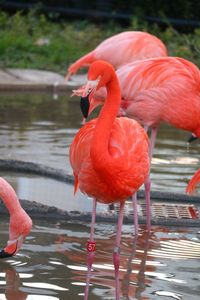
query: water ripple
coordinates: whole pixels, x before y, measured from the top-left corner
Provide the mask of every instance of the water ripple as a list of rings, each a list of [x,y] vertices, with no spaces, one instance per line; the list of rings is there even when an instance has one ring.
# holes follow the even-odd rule
[[[190,259],[188,258],[193,259],[200,258],[200,243],[198,242],[186,240],[171,240],[167,241],[161,241],[160,243],[160,247],[157,249],[153,249],[149,251],[149,255],[153,256],[154,257],[163,257],[174,259],[186,259],[184,258]]]
[[[57,285],[51,284],[44,282],[45,283],[39,282],[32,282],[26,283],[28,282],[22,284],[24,285],[24,286],[37,288],[48,289],[59,291],[66,291],[70,290],[68,288],[64,288]]]

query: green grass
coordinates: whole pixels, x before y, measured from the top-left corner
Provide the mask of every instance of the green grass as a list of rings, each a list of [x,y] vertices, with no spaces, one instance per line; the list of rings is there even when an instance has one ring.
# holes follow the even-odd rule
[[[161,31],[157,25],[149,26],[145,23],[139,23],[137,17],[133,19],[130,27],[121,27],[115,23],[110,22],[102,25],[96,25],[86,21],[66,22],[62,21],[58,22],[52,21],[36,11],[30,11],[27,15],[23,15],[19,12],[14,15],[10,16],[1,11],[0,14],[0,68],[26,68],[50,70],[65,74],[68,65],[84,54],[91,50],[99,43],[107,37],[122,31],[131,30],[142,30],[147,31],[161,38],[168,48],[170,56],[180,56],[192,61],[200,67],[200,29],[196,29],[193,33],[187,34],[180,33],[175,30],[169,25],[167,29]],[[39,45],[37,43],[39,39],[46,39],[47,44]]]

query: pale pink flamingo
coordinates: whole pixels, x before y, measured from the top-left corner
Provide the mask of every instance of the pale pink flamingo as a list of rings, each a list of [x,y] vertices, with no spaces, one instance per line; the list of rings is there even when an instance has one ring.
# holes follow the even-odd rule
[[[121,102],[121,94],[118,80],[113,67],[108,63],[104,61],[96,61],[90,67],[88,74],[88,82],[82,96],[87,97],[91,88],[99,89],[100,87],[105,86],[107,90],[107,97],[103,107],[98,118],[86,123],[77,133],[70,147],[70,160],[75,179],[75,192],[79,186],[81,192],[93,197],[93,203],[92,220],[90,238],[88,245],[88,274],[85,296],[87,300],[89,287],[88,283],[93,260],[95,247],[94,236],[94,229],[96,210],[96,201],[101,202],[106,204],[120,202],[120,209],[118,223],[117,233],[113,256],[113,260],[115,269],[116,291],[116,299],[119,299],[119,250],[121,235],[121,229],[123,221],[123,215],[124,203],[126,199],[134,194],[145,181],[149,173],[148,138],[144,130],[136,121],[126,118],[116,118],[117,113]],[[135,227],[137,227],[137,221],[135,218]]]
[[[134,62],[123,66],[116,71],[116,73],[120,83],[122,100],[121,101],[119,113],[135,119],[146,127],[152,129],[152,136],[150,156],[152,156],[158,126],[161,122],[165,122],[179,128],[193,133],[193,138],[200,137],[200,73],[198,67],[191,62],[182,58],[176,57],[162,57],[160,58],[153,58],[141,61]],[[102,88],[97,91],[92,91],[89,97],[89,114],[97,106],[103,103],[106,96],[106,90]],[[83,87],[73,93],[81,95],[84,87]]]
[[[119,33],[108,38],[102,42],[93,50],[76,61],[69,67],[65,80],[67,81],[71,75],[76,73],[79,69],[83,67],[88,66],[93,62],[97,60],[104,60],[112,64],[115,69],[119,68],[121,66],[130,62],[147,58],[164,56],[168,55],[166,47],[162,41],[158,38],[150,33],[138,31],[128,31]]]
[[[25,211],[21,206],[16,194],[14,190],[11,186],[6,180],[1,177],[0,178],[0,197],[8,210],[10,215],[9,232],[9,239],[7,243],[7,245],[4,249],[0,250],[0,258],[3,258],[12,256],[16,254],[20,249],[24,240],[29,233],[32,227],[32,221],[28,215]]]

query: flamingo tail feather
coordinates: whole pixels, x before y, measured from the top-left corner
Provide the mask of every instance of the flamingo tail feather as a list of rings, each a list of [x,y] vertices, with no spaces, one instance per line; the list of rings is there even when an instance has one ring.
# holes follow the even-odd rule
[[[186,193],[189,194],[193,194],[197,185],[200,181],[200,168],[193,176],[189,182],[186,189]]]

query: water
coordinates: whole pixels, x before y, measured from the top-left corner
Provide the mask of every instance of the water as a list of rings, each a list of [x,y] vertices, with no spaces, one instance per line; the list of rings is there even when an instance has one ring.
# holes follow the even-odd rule
[[[0,299],[15,300],[32,299],[37,300],[50,299],[83,299],[86,273],[86,253],[85,246],[89,236],[90,224],[69,222],[64,225],[60,222],[34,220],[34,226],[21,251],[17,256],[0,262]],[[124,225],[121,246],[120,278],[121,288],[121,299],[176,299],[195,300],[199,299],[200,289],[199,281],[200,277],[200,232],[193,228],[178,228],[154,227],[150,238],[143,230],[134,242],[132,226]],[[35,162],[58,168],[64,169],[71,173],[68,157],[69,146],[77,130],[81,125],[81,115],[79,109],[79,103],[77,98],[70,98],[68,94],[60,95],[58,99],[54,100],[51,94],[35,94],[25,93],[23,94],[1,94],[0,107],[0,156],[5,159],[9,158]],[[188,133],[163,125],[159,131],[152,167],[152,188],[155,190],[177,192],[183,193],[189,179],[199,166],[199,146],[198,142],[191,145],[188,153],[186,142],[188,137]],[[38,176],[33,176],[4,172],[0,174],[10,181],[20,198],[32,200],[70,210],[77,209],[84,211],[91,210],[91,202],[79,193],[75,200],[73,196],[73,187],[64,184],[51,179],[45,179]],[[97,224],[95,230],[95,237],[97,248],[92,275],[89,299],[106,299],[110,300],[115,298],[115,285],[112,258],[112,253],[115,237],[115,224]],[[8,237],[8,222],[7,218],[2,218],[0,223],[1,247],[5,245]],[[105,205],[98,209],[107,209]]]
[[[16,300],[29,299],[39,300],[46,299],[83,299],[86,273],[86,256],[85,245],[89,235],[89,225],[83,223],[62,225],[58,223],[43,222],[35,220],[35,224],[20,253],[15,257],[0,262],[0,299]],[[132,227],[124,225],[121,246],[120,278],[121,286],[121,299],[188,299],[195,300],[199,299],[200,287],[199,283],[200,277],[200,232],[193,229],[182,228],[181,230],[154,227],[153,231],[149,238],[145,232],[141,233],[135,242],[131,233]],[[89,299],[115,299],[115,289],[114,272],[112,262],[112,249],[115,237],[115,226],[110,224],[97,224],[95,235],[97,249],[92,274]],[[1,243],[6,241],[7,222],[5,221],[0,224]]]

